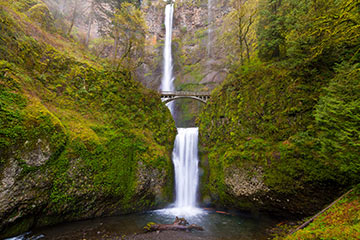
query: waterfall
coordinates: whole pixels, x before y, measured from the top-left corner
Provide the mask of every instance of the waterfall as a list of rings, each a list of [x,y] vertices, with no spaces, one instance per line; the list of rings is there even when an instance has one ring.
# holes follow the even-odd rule
[[[172,31],[173,19],[174,5],[175,4],[171,3],[166,5],[165,14],[165,29],[166,27],[165,43],[163,55],[164,60],[163,65],[163,73],[161,86],[161,90],[164,91],[172,91],[174,90],[173,81],[173,75],[172,70],[173,72],[172,53]]]
[[[178,128],[178,133],[174,144],[173,159],[175,174],[176,199],[175,204],[175,208],[171,209],[165,209],[165,212],[178,216],[185,216],[194,215],[202,211],[196,208],[196,194],[198,182],[198,128]],[[165,12],[165,26],[166,30],[164,51],[163,55],[164,59],[164,63],[163,74],[161,86],[161,91],[174,91],[175,89],[173,83],[174,79],[173,74],[172,49],[171,47],[172,41],[173,13],[174,15],[174,3],[172,1],[166,5]],[[173,115],[174,113],[172,103],[168,103],[167,105]]]
[[[173,83],[174,79],[173,77],[172,44],[172,33],[173,21],[174,5],[171,1],[171,3],[167,4],[165,10],[165,29],[166,27],[165,42],[163,56],[163,73],[161,85],[161,90],[164,91],[174,91],[174,87]],[[173,115],[173,103],[169,102],[171,103],[166,104]]]
[[[178,128],[178,134],[175,141],[173,155],[173,161],[175,169],[176,197],[175,208],[191,208],[196,206],[196,194],[198,183],[198,128]]]

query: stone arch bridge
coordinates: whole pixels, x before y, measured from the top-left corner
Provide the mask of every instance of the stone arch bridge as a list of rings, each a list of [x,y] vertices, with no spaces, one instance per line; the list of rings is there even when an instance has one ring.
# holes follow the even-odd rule
[[[205,103],[209,100],[210,96],[210,92],[200,92],[180,91],[162,91],[158,93],[160,93],[162,101],[165,103],[166,103],[179,99],[184,98],[188,98],[192,99]]]

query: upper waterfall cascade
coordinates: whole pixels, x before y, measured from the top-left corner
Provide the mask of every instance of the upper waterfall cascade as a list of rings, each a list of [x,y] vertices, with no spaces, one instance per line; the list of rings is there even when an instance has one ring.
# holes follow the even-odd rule
[[[161,90],[164,91],[173,91],[174,89],[173,80],[173,70],[172,49],[171,47],[172,43],[172,33],[173,21],[174,5],[175,4],[171,3],[166,5],[165,14],[165,26],[166,30],[165,41],[163,57],[164,57],[163,65],[163,73],[161,85]]]

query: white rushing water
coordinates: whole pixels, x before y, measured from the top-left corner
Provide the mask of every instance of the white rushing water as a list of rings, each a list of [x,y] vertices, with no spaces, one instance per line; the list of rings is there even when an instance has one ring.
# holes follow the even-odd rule
[[[161,210],[161,212],[178,216],[193,216],[202,211],[196,208],[196,196],[198,181],[198,128],[178,128],[178,133],[175,141],[173,153],[173,160],[175,172],[176,194],[175,208]],[[173,69],[172,50],[171,46],[172,42],[172,33],[174,9],[174,3],[170,3],[166,5],[165,14],[165,24],[166,30],[164,51],[163,55],[164,59],[164,64],[162,81],[161,86],[161,91],[174,91],[175,89],[173,83],[174,79],[173,74]],[[174,113],[172,103],[168,103],[167,105],[173,115]]]
[[[173,71],[172,50],[172,31],[173,21],[174,5],[172,2],[171,4],[167,4],[165,10],[165,29],[166,27],[165,43],[163,55],[164,59],[163,68],[163,73],[161,86],[161,90],[164,91],[172,91],[174,90],[173,81]]]
[[[161,91],[173,91],[175,90],[173,82],[174,81],[173,72],[172,48],[172,32],[173,24],[174,4],[170,3],[166,5],[165,12],[165,25],[166,31],[165,38],[165,42],[163,54],[163,73],[161,85]],[[167,105],[172,114],[175,112],[173,112],[174,107],[172,102],[171,102],[167,104]]]
[[[176,137],[172,156],[174,165],[175,174],[176,199],[174,208],[160,210],[159,212],[183,217],[192,217],[204,212],[196,206],[196,199],[199,175],[198,171],[198,128],[178,128],[178,133]]]
[[[198,183],[198,128],[178,128],[178,133],[175,141],[173,155],[173,161],[175,169],[176,197],[175,207],[180,208],[191,208],[196,206],[196,195]]]

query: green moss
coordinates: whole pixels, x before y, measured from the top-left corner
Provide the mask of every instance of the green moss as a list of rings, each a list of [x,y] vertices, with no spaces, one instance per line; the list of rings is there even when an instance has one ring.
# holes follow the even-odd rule
[[[28,16],[34,21],[40,24],[40,26],[47,30],[53,31],[54,29],[53,18],[51,13],[47,6],[43,3],[39,3],[31,7],[27,12]]]
[[[321,5],[300,1],[278,1],[276,12],[272,2],[263,1],[259,6],[260,20],[258,27],[258,45],[259,57],[265,61],[260,63],[256,58],[251,60],[249,64],[232,66],[227,81],[215,91],[200,117],[200,125],[201,141],[209,155],[210,176],[209,183],[214,195],[220,196],[220,201],[226,202],[224,172],[230,165],[240,168],[253,164],[264,169],[265,183],[276,196],[291,196],[295,199],[307,195],[317,200],[303,199],[317,205],[328,196],[334,197],[339,189],[358,183],[359,179],[359,82],[359,13],[356,1],[329,1]],[[313,197],[324,189],[324,195]]]
[[[42,4],[27,5],[28,1],[20,1],[25,7],[20,7],[20,2],[15,7],[8,4],[0,5],[0,28],[2,33],[0,37],[0,172],[10,158],[17,160],[22,170],[21,175],[17,177],[19,182],[39,174],[49,180],[49,204],[41,207],[41,226],[52,222],[52,218],[57,222],[91,217],[99,214],[126,213],[152,208],[159,202],[156,195],[147,189],[138,193],[140,163],[148,175],[153,170],[160,173],[160,177],[168,180],[163,188],[162,200],[171,198],[172,178],[172,166],[170,156],[176,131],[170,112],[162,102],[156,92],[145,89],[131,77],[131,73],[126,70],[116,71],[105,60],[102,65],[93,61],[89,53],[76,50],[76,45],[63,39],[58,39],[50,33],[42,30],[32,21],[51,23],[51,18]],[[26,156],[38,149],[51,155],[39,164],[30,164]],[[25,225],[20,231],[27,231],[30,225]],[[30,16],[20,13],[20,9]],[[104,207],[104,201],[110,204]],[[4,225],[0,224],[1,232]],[[50,28],[43,26],[46,31]]]
[[[358,239],[360,236],[360,202],[359,200],[360,192],[356,191],[351,194],[326,211],[313,221],[310,225],[303,229],[293,234],[281,239],[293,240],[298,239],[304,240],[307,239]]]
[[[32,7],[38,4],[39,4],[39,0],[23,0],[19,1],[13,1],[13,3],[12,4],[15,9],[21,12],[25,12],[29,10]]]
[[[358,149],[353,148],[358,142],[358,138],[353,135],[358,121],[354,120],[358,115],[355,90],[358,86],[355,73],[359,68],[355,66],[341,73],[341,78],[329,79],[310,83],[295,72],[277,65],[255,63],[248,66],[244,66],[234,73],[230,75],[226,82],[213,93],[210,101],[206,106],[200,117],[200,125],[201,141],[208,153],[209,164],[210,168],[209,189],[219,197],[219,202],[228,202],[228,198],[224,173],[227,168],[234,166],[241,168],[252,165],[264,168],[265,183],[270,189],[278,194],[295,195],[306,189],[320,189],[330,184],[335,188],[358,182],[359,171],[358,166]],[[336,82],[327,89],[328,95],[320,100],[320,88],[327,85],[330,80]],[[345,114],[335,114],[342,111],[349,112],[348,118]],[[338,147],[337,154],[333,151]],[[341,139],[345,140],[340,144]]]
[[[5,165],[6,160],[11,152],[11,147],[19,142],[25,135],[25,128],[22,123],[24,118],[23,108],[25,107],[26,101],[21,95],[7,91],[1,84],[0,86],[0,120],[1,118],[0,127],[0,168],[1,170],[4,163]]]

